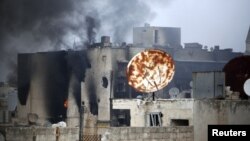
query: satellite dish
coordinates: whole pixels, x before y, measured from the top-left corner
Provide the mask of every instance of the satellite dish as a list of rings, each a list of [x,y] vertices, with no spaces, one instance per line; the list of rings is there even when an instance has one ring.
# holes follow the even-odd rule
[[[141,52],[137,54],[132,58],[128,64],[127,68],[127,72],[128,84],[140,92],[154,92],[159,90],[163,88],[168,85],[168,84],[172,79],[174,75],[174,71],[175,67],[174,62],[171,56],[165,52],[157,49],[150,49]]]
[[[250,96],[250,79],[247,79],[244,84],[244,90],[247,95]]]
[[[169,90],[169,94],[172,98],[176,98],[176,97],[179,93],[179,89],[175,87],[174,87]]]
[[[192,89],[193,85],[193,81],[190,81],[189,85]]]

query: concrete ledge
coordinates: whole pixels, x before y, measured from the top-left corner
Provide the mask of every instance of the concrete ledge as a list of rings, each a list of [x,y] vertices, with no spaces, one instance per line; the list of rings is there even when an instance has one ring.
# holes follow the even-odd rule
[[[108,137],[109,139],[108,141],[118,140],[121,141],[130,141],[134,140],[138,141],[143,140],[153,141],[169,140],[182,141],[187,139],[192,140],[194,139],[193,134],[193,126],[178,126],[174,127],[112,127],[110,128]]]

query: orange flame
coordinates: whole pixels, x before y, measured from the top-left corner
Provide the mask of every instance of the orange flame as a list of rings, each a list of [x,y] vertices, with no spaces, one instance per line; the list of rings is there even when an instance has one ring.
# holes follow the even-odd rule
[[[64,108],[68,108],[68,100],[66,100],[68,99],[64,100],[64,105],[63,103],[64,107]]]

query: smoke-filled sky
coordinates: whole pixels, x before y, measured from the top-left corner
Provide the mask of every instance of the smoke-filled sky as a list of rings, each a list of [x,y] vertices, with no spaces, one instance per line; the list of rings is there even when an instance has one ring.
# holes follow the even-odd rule
[[[0,0],[0,7],[0,81],[5,81],[10,78],[14,78],[8,72],[15,73],[17,53],[25,53],[41,51],[46,51],[66,49],[70,49],[76,43],[82,45],[100,41],[102,35],[110,35],[113,42],[132,42],[132,28],[135,26],[143,26],[145,22],[155,26],[161,26],[180,27],[182,34],[182,43],[191,42],[198,42],[209,47],[219,45],[223,48],[232,48],[236,51],[245,52],[245,41],[250,22],[250,0]]]
[[[130,30],[132,30],[133,26],[139,25],[145,21],[149,20],[151,12],[147,4],[140,0],[117,0],[42,0],[0,0],[0,73],[0,81],[5,81],[9,79],[15,78],[14,74],[16,74],[15,69],[16,67],[17,53],[26,53],[42,51],[46,51],[66,49],[72,49],[73,44],[84,45],[93,43],[103,35],[108,35],[112,37],[113,41],[120,42],[124,41]]]

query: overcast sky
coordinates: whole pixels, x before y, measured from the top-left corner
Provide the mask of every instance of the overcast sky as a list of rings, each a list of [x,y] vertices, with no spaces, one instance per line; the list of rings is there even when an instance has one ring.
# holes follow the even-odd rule
[[[193,42],[198,42],[209,47],[216,45],[220,45],[221,48],[233,48],[234,51],[239,52],[245,52],[245,42],[247,34],[250,24],[250,0],[164,0],[148,0],[147,2],[151,8],[152,12],[154,12],[154,18],[148,21],[152,26],[161,26],[180,27],[182,35],[182,43]]]

